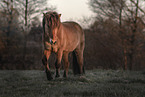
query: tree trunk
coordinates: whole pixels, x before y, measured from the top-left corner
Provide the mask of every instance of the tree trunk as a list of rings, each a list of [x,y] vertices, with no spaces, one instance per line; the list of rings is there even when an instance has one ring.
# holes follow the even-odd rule
[[[8,20],[7,33],[6,32],[7,38],[7,45],[8,49],[10,45],[10,40],[9,39],[11,31],[11,29],[13,18],[13,0],[11,0],[9,5],[7,2],[8,15],[8,19],[6,20]]]
[[[28,22],[27,14],[28,16],[28,0],[26,0],[25,5],[25,23],[24,27],[25,25],[24,32],[24,43],[23,56],[23,62],[24,60],[23,64],[25,69],[25,63],[26,59],[25,61],[26,57],[27,43],[27,37],[28,25],[27,20]]]
[[[131,39],[130,44],[131,42],[131,48],[129,54],[129,60],[130,58],[129,66],[129,70],[132,70],[133,64],[134,53],[136,52],[134,52],[135,50],[134,44],[135,46],[134,42],[135,44],[135,39],[137,28],[137,23],[136,25],[137,21],[138,11],[138,6],[139,0],[137,0],[136,9],[135,16],[133,18],[133,22],[131,27],[132,31]]]
[[[123,49],[123,63],[122,68],[125,70],[127,70],[127,61],[128,63],[127,56],[127,52],[125,42],[124,35],[122,34],[124,34],[122,30],[122,15],[123,5],[121,1],[120,13],[119,16],[119,25],[121,37]]]

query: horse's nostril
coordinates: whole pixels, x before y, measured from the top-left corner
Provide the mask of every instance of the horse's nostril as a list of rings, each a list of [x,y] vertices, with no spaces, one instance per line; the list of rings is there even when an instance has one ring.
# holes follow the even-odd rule
[[[52,44],[56,44],[56,40],[55,42]]]
[[[56,41],[53,41],[50,43],[55,45],[56,43]]]
[[[52,39],[48,40],[50,41],[51,45],[54,44],[56,44],[56,41],[53,41]]]

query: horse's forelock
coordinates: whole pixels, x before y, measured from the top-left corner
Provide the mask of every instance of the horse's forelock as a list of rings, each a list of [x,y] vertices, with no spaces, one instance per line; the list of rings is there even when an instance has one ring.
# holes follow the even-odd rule
[[[59,14],[56,12],[48,12],[45,14],[45,18],[47,18],[47,20],[49,27],[53,28],[57,27],[60,23]]]

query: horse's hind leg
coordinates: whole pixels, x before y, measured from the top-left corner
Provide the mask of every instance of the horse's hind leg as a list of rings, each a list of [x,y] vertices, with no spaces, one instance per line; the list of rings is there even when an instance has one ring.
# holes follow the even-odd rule
[[[48,60],[50,56],[51,52],[52,51],[45,50],[44,53],[44,55],[42,59],[42,62],[46,69],[46,72],[45,70],[47,77],[48,81],[49,80],[53,79],[51,74],[50,69],[48,64]]]
[[[79,67],[80,71],[79,69],[80,72],[78,73],[83,74],[83,52],[81,51],[76,50],[77,59]]]
[[[84,46],[84,42],[82,42],[80,46],[80,48],[75,50],[77,58],[78,63],[80,68],[79,67],[80,71],[80,75],[81,74],[85,73],[84,70],[83,56]]]
[[[64,52],[63,56],[64,64],[64,73],[63,77],[67,77],[68,75],[69,64],[68,57],[69,52]]]

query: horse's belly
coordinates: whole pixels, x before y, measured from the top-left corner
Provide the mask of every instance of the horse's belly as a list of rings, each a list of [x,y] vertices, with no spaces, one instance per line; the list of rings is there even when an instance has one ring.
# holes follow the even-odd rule
[[[75,50],[78,46],[80,42],[77,38],[75,41],[71,41],[66,44],[65,47],[66,52],[67,51],[71,51]]]
[[[74,47],[68,46],[70,47],[67,47],[63,50],[66,51],[74,51],[76,47]]]

